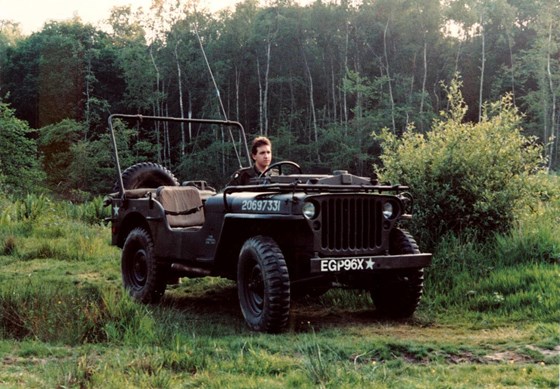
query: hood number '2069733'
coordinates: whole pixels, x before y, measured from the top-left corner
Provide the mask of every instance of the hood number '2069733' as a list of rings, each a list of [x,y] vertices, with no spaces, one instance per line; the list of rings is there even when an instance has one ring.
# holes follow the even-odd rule
[[[276,212],[280,211],[280,200],[244,200],[242,202],[241,211],[257,211],[272,212]]]

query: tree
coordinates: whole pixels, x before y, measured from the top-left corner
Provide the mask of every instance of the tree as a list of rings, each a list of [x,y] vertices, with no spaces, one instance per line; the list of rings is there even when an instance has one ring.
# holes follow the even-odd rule
[[[23,195],[41,189],[43,184],[44,176],[39,166],[39,162],[36,144],[31,138],[31,130],[27,123],[15,117],[15,111],[9,107],[9,105],[0,100],[0,177],[2,177],[3,189],[4,194]]]
[[[18,24],[12,21],[6,20],[0,20],[0,96],[2,96],[2,85],[4,84],[2,78],[3,72],[7,62],[7,54],[8,48],[12,48],[22,39],[22,35]]]
[[[93,127],[98,127],[102,117],[108,109],[109,102],[106,98],[111,88],[111,79],[103,80],[110,72],[97,72],[98,68],[110,68],[111,60],[107,55],[105,34],[98,31],[90,25],[83,25],[79,19],[69,21],[48,23],[41,31],[30,36],[7,50],[7,63],[3,72],[6,81],[5,86],[10,93],[8,99],[20,117],[26,119],[33,128],[39,128],[68,118],[76,120],[85,120]],[[108,87],[103,91],[97,87],[101,81],[107,81]]]
[[[65,119],[58,123],[47,126],[40,129],[40,136],[38,140],[39,148],[42,155],[42,161],[43,169],[46,174],[46,183],[50,189],[61,194],[67,194],[74,189],[74,185],[69,179],[72,173],[71,168],[75,158],[82,158],[85,156],[75,155],[72,151],[72,147],[83,139],[86,129],[83,124],[70,119]],[[85,177],[80,178],[85,179]]]
[[[125,87],[125,92],[123,98],[123,108],[140,113],[150,110],[152,105],[155,75],[150,61],[148,48],[146,46],[145,32],[142,27],[133,14],[129,5],[125,7],[114,7],[111,11],[109,22],[113,31],[112,35],[113,43],[119,50],[118,58],[117,60],[124,79]]]
[[[560,94],[560,37],[558,33],[560,26],[560,6],[557,2],[544,0],[539,10],[534,25],[535,38],[532,46],[519,58],[520,78],[520,87],[523,91],[523,95],[518,99],[529,115],[528,126],[536,133],[545,145],[545,154],[548,160],[548,169],[558,167],[560,163],[559,150],[560,126],[560,104],[557,99]]]

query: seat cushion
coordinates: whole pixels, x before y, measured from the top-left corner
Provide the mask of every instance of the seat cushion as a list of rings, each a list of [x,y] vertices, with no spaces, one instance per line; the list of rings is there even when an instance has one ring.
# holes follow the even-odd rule
[[[172,227],[187,227],[201,225],[204,223],[204,213],[202,207],[201,197],[198,189],[190,186],[164,186],[157,189],[157,195],[156,199],[161,203],[167,215],[168,224]]]

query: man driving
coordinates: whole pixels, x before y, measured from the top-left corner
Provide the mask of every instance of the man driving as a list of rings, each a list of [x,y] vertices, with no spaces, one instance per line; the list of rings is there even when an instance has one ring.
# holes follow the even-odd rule
[[[269,167],[272,159],[272,148],[270,140],[262,135],[253,139],[251,150],[251,156],[254,162],[253,166],[240,169],[234,173],[227,186],[249,185],[251,183],[251,179],[258,177]]]

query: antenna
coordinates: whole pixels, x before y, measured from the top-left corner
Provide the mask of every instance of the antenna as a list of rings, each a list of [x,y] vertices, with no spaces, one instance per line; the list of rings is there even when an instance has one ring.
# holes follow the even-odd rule
[[[195,18],[194,29],[206,64],[213,83],[215,88],[222,112],[225,121],[229,121],[224,106],[220,93],[219,89],[214,76],[202,43],[202,41],[198,32],[198,18],[196,17],[197,13],[195,7]],[[242,168],[241,158],[237,149],[235,141],[230,127],[228,127],[228,130],[232,143],[240,168]]]
[[[223,116],[226,121],[228,120],[227,116],[221,97],[220,92],[215,79],[212,71],[207,57],[203,46],[202,41],[199,35],[197,26],[198,22],[195,22],[195,32],[204,58],[210,75],[216,91],[217,96],[219,101]]]

